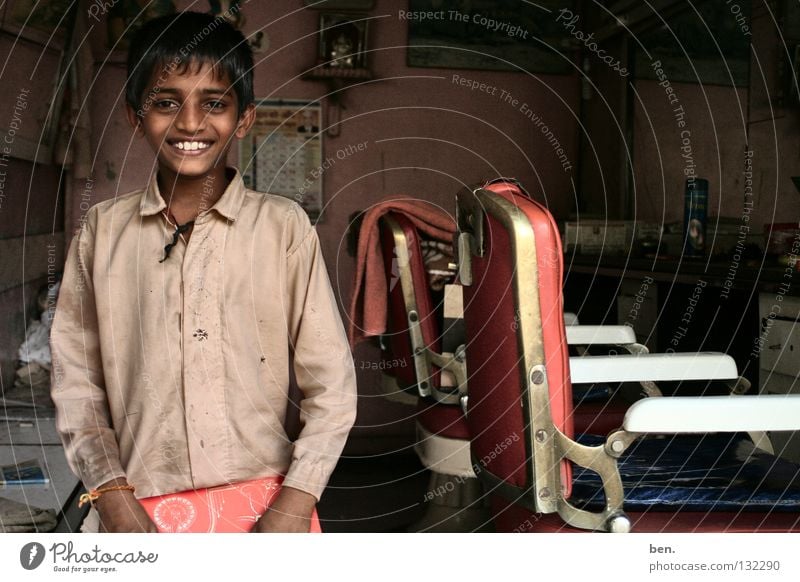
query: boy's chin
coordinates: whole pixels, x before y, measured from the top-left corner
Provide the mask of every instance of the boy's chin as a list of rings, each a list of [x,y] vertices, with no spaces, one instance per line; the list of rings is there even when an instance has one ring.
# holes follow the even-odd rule
[[[210,163],[207,161],[193,161],[180,164],[176,164],[171,160],[167,161],[159,160],[159,170],[166,171],[179,177],[192,178],[201,178],[211,173],[220,165],[225,166],[224,159],[216,164]]]

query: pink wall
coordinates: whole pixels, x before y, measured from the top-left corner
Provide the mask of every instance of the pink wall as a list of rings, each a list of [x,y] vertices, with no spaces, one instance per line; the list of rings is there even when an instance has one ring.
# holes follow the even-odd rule
[[[577,84],[574,76],[531,76],[517,73],[415,68],[406,67],[407,22],[398,20],[398,11],[407,9],[407,2],[399,0],[378,0],[372,14],[369,36],[370,66],[378,81],[346,92],[340,136],[325,138],[323,147],[329,154],[354,143],[367,142],[366,150],[336,163],[324,175],[326,211],[318,227],[331,277],[342,305],[349,304],[354,262],[347,254],[345,237],[350,214],[364,209],[384,196],[404,193],[435,201],[451,213],[454,209],[454,195],[463,185],[499,175],[517,176],[560,217],[565,217],[570,207],[572,173],[564,171],[548,141],[518,109],[498,100],[503,89],[540,114],[565,148],[575,166]],[[269,51],[259,55],[255,75],[257,97],[315,100],[328,91],[323,83],[302,81],[298,76],[316,61],[318,14],[303,8],[300,0],[275,2],[249,2],[244,8],[246,34],[263,27],[270,39]],[[93,203],[142,186],[153,168],[153,156],[145,144],[133,137],[123,117],[124,55],[113,55],[114,63],[101,64],[105,56],[103,27],[95,30],[94,47],[99,73],[91,102],[96,156]],[[409,433],[412,426],[410,409],[378,398],[362,398],[356,435]],[[471,90],[452,82],[454,73],[498,88],[495,96]],[[365,396],[377,394],[378,372],[359,371],[360,392]],[[355,352],[356,365],[377,359],[377,349],[364,344]],[[80,215],[78,200],[72,199],[70,214],[74,223]],[[195,9],[206,10],[206,2],[195,2]]]

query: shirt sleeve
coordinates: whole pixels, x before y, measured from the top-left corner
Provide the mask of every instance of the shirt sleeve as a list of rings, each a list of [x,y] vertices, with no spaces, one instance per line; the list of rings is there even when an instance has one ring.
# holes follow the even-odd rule
[[[338,460],[356,416],[357,390],[353,361],[334,295],[330,284],[316,231],[311,226],[304,211],[295,209],[293,219],[298,228],[300,241],[294,248],[290,248],[287,260],[287,269],[289,330],[295,375],[303,397],[300,406],[301,431],[294,445],[291,464],[282,484],[310,493],[319,499]]]
[[[67,460],[72,470],[82,481],[87,489],[95,488],[112,479],[125,476],[120,461],[118,445],[110,417],[102,365],[98,327],[98,316],[94,299],[94,290],[91,276],[93,260],[93,219],[95,214],[93,208],[70,245],[52,327],[50,342],[52,357],[51,379],[52,397],[56,407],[56,427],[63,443]]]

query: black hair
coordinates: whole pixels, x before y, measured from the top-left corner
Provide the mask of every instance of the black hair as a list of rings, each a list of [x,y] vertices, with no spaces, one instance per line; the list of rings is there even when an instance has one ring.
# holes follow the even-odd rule
[[[126,101],[141,117],[157,94],[159,87],[147,87],[156,68],[183,73],[192,64],[210,63],[213,67],[215,76],[227,74],[237,98],[239,118],[254,100],[253,83],[253,59],[251,49],[241,33],[222,18],[200,12],[183,12],[164,16],[148,21],[137,31],[130,44],[127,67]]]

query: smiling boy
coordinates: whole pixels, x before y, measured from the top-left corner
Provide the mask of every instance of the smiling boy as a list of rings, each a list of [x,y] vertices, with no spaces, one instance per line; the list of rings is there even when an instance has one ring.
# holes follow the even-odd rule
[[[180,13],[145,23],[130,47],[126,93],[127,118],[134,129],[157,153],[157,169],[146,188],[99,204],[91,208],[70,248],[52,331],[53,391],[59,429],[70,465],[93,495],[93,517],[102,531],[156,531],[156,526],[138,499],[282,475],[282,487],[268,510],[257,520],[253,531],[309,531],[313,510],[337,461],[355,417],[356,388],[352,361],[314,228],[298,205],[284,198],[246,190],[238,171],[224,166],[232,143],[246,135],[254,120],[252,54],[242,35],[221,19],[198,13]],[[300,408],[301,431],[293,442],[286,436],[290,367],[302,393]]]

